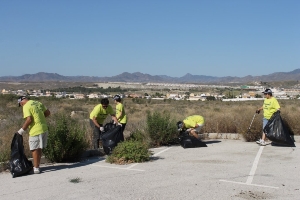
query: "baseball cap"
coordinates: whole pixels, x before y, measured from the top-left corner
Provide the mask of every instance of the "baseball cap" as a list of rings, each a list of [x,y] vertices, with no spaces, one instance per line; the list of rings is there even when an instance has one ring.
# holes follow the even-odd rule
[[[264,89],[266,90],[261,93],[268,94],[272,94],[272,93],[271,89]]]
[[[21,106],[20,103],[22,100],[27,99],[27,97],[25,96],[20,96],[18,99],[19,108]]]
[[[116,95],[112,98],[115,100],[117,100],[121,99],[120,95]]]
[[[178,121],[177,124],[178,131],[181,131],[183,127],[183,122],[182,121]]]

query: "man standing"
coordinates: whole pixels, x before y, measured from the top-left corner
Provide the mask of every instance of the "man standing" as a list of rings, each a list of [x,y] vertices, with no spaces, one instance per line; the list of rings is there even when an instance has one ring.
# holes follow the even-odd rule
[[[40,167],[39,169],[42,153],[42,149],[46,147],[47,145],[48,131],[48,127],[46,121],[46,117],[50,116],[50,112],[41,102],[30,100],[25,96],[20,96],[18,99],[19,108],[21,105],[23,108],[23,117],[25,121],[22,127],[18,132],[21,136],[22,135],[28,127],[29,131],[29,144],[30,150],[32,153],[32,155],[34,163],[34,173],[39,175],[40,171]]]
[[[272,92],[271,89],[266,89],[263,93],[265,97],[265,99],[262,107],[261,107],[256,110],[256,113],[259,114],[262,109],[264,111],[263,122],[263,130],[269,120],[272,116],[277,110],[280,110],[280,106],[276,98],[272,96]],[[266,145],[265,140],[266,136],[264,132],[262,134],[262,138],[257,141],[256,142],[256,143],[261,145],[264,146]]]
[[[200,139],[198,135],[201,129],[204,124],[204,118],[202,116],[198,115],[193,115],[186,118],[182,121],[178,121],[177,123],[177,127],[180,132],[183,129],[187,129],[186,131],[191,135],[198,139]]]
[[[109,100],[106,98],[102,98],[100,104],[96,105],[90,114],[90,126],[92,127],[93,131],[93,143],[94,149],[98,149],[99,147],[99,141],[101,132],[105,131],[104,130],[103,124],[105,119],[107,118],[108,114],[110,114],[115,123],[118,124],[118,121],[116,117],[115,118],[115,114],[111,105],[109,105]]]
[[[113,99],[115,100],[116,106],[116,117],[118,121],[122,126],[122,141],[124,141],[124,131],[127,121],[127,116],[125,112],[124,105],[122,104],[120,95],[115,95]]]

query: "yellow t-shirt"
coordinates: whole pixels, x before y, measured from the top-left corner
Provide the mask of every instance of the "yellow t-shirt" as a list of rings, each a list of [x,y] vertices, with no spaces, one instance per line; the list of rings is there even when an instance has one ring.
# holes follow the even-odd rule
[[[198,115],[193,115],[191,116],[190,116],[183,120],[185,128],[195,128],[196,124],[203,125],[204,123],[204,118],[202,116]]]
[[[276,112],[279,108],[280,110],[280,106],[276,98],[272,97],[269,99],[265,99],[264,101],[263,108],[264,114],[264,118],[265,118],[269,120],[272,116],[274,112]]]
[[[102,104],[97,104],[99,105],[96,105],[90,114],[90,119],[94,119],[92,118],[96,117],[96,119],[99,124],[103,124],[103,123],[106,118],[108,114],[113,115],[114,115],[114,113],[113,109],[111,105],[108,105],[108,106],[105,110],[102,106]]]
[[[23,107],[23,117],[26,118],[30,116],[31,116],[33,120],[29,126],[29,134],[30,136],[34,136],[39,135],[48,131],[48,127],[46,121],[46,117],[45,119],[44,113],[47,109],[43,104],[37,101],[29,100]]]
[[[118,119],[119,123],[123,123],[123,124],[127,123],[127,117],[125,112],[124,105],[122,103],[118,103],[116,106],[116,116]],[[122,111],[122,116],[120,116],[120,114]]]

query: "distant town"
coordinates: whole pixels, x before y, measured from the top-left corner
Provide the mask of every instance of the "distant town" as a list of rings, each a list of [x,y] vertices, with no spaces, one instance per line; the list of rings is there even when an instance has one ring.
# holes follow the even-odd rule
[[[263,98],[262,92],[266,89],[266,86],[262,86],[258,84],[253,86],[244,85],[240,86],[212,85],[190,84],[164,83],[153,83],[151,82],[147,83],[125,82],[108,82],[104,83],[94,83],[92,88],[111,88],[134,89],[134,92],[127,92],[124,94],[119,94],[124,98],[141,98],[162,100],[169,99],[179,100],[202,101],[211,100],[234,101],[261,100]],[[70,93],[59,90],[54,92],[49,90],[34,89],[26,90],[7,90],[4,87],[0,93],[5,94],[26,95],[36,97],[54,97],[58,98],[81,99],[90,98],[88,99],[103,98],[109,98],[113,96],[109,94],[93,93],[74,92]],[[296,88],[292,89],[269,87],[273,92],[273,96],[279,99],[299,99],[300,95],[300,89]],[[153,94],[149,91],[159,91]],[[200,91],[212,91],[214,92],[202,92]],[[201,92],[192,92],[194,91],[199,91]]]

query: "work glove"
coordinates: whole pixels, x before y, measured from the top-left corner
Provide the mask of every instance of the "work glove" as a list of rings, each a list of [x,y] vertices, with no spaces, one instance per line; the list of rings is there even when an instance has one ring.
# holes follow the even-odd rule
[[[257,108],[256,113],[259,114],[260,112],[259,108],[258,110]]]
[[[122,124],[120,123],[118,123],[117,126],[121,126],[122,128]]]
[[[189,132],[193,129],[191,128],[190,128],[185,131]]]
[[[101,127],[98,129],[102,132],[104,132],[104,127],[99,126]]]
[[[18,134],[22,135],[25,131],[22,127],[18,132]]]

